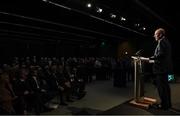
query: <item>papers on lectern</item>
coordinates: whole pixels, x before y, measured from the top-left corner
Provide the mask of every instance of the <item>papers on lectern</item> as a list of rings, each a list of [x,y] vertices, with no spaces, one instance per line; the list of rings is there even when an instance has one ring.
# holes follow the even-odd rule
[[[139,59],[143,61],[148,61],[150,63],[154,63],[154,60],[150,60],[150,58],[142,57],[132,56],[131,58],[135,59],[133,60],[138,60]]]

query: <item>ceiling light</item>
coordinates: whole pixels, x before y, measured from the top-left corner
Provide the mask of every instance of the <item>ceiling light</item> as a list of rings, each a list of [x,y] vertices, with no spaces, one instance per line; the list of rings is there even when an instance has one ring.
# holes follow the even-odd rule
[[[141,25],[138,23],[136,23],[135,26],[138,27]]]
[[[100,8],[97,8],[97,12],[100,13],[104,10]]]
[[[112,18],[116,18],[116,15],[111,13],[110,16]]]
[[[121,21],[126,21],[126,18],[122,17],[121,16]]]
[[[143,30],[146,30],[145,26],[144,28],[143,26]]]
[[[87,3],[86,7],[87,6],[89,8],[93,7],[92,6],[92,4],[91,3]]]
[[[48,0],[41,0],[44,2],[48,2]]]

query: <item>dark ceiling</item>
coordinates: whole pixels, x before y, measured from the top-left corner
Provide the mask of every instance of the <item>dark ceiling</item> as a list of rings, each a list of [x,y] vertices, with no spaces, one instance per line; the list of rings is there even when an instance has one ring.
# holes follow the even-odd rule
[[[0,0],[0,37],[12,37],[16,39],[23,39],[45,41],[67,41],[73,43],[90,44],[95,42],[104,40],[107,41],[117,41],[125,39],[129,39],[146,38],[152,37],[153,32],[158,26],[163,27],[173,32],[178,32],[179,27],[178,26],[179,16],[178,12],[177,1],[161,0],[96,0],[34,0]],[[98,14],[96,11],[97,7],[102,8],[103,12]],[[92,3],[92,7],[87,9],[86,5],[88,3]],[[115,14],[117,18],[110,18],[110,14]],[[121,21],[121,17],[126,18],[126,21]],[[142,28],[145,27],[145,30]]]

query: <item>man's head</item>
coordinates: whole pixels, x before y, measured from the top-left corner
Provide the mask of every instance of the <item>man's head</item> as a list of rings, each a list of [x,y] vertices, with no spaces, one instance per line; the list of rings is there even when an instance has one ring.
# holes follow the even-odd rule
[[[165,30],[163,28],[160,28],[156,29],[156,30],[154,34],[155,40],[157,41],[164,37],[165,35]]]

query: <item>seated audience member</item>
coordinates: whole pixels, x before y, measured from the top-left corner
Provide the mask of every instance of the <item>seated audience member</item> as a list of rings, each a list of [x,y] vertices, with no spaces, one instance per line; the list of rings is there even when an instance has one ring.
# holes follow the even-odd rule
[[[9,75],[5,72],[3,72],[0,76],[0,113],[5,115],[9,115],[16,114],[14,109],[13,106],[13,101],[18,97],[16,97],[14,92],[12,88],[12,86],[9,80]]]

